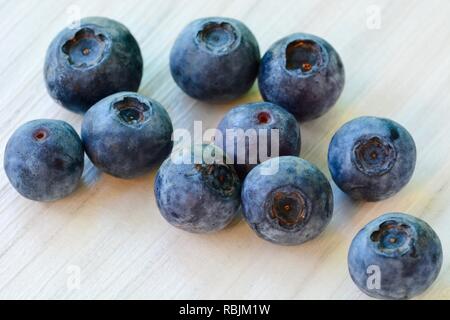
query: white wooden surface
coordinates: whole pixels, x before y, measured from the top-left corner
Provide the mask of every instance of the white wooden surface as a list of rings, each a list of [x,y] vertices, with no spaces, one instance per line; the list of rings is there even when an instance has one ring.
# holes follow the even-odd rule
[[[418,163],[412,182],[394,198],[378,203],[353,203],[334,186],[336,205],[333,222],[319,238],[302,246],[285,248],[269,244],[256,237],[243,221],[215,235],[205,236],[192,235],[172,228],[159,216],[153,193],[154,172],[137,180],[123,181],[99,173],[87,163],[82,186],[69,198],[53,203],[37,203],[21,198],[8,183],[4,171],[0,169],[0,298],[227,298],[362,299],[366,298],[353,284],[347,272],[346,255],[351,239],[360,228],[380,214],[391,211],[409,212],[428,221],[441,237],[445,252],[443,269],[436,283],[420,299],[450,299],[450,212],[449,208],[450,154],[449,142],[450,120],[450,4],[447,0],[413,1],[409,0],[387,1],[299,1],[260,0],[246,1],[166,1],[112,1],[0,0],[0,7],[0,129],[1,164],[3,168],[3,151],[8,138],[21,123],[37,118],[65,119],[79,130],[82,118],[59,107],[46,93],[42,73],[45,50],[55,34],[69,22],[74,9],[79,8],[82,16],[99,15],[115,18],[128,26],[140,43],[145,61],[145,73],[140,92],[159,100],[168,109],[176,128],[192,129],[194,120],[202,120],[204,128],[214,127],[232,104],[260,100],[256,87],[238,102],[224,106],[206,105],[183,95],[170,77],[167,58],[170,48],[180,29],[194,18],[213,15],[231,16],[243,20],[255,33],[263,52],[277,39],[296,31],[314,33],[328,39],[341,54],[346,68],[347,82],[344,92],[334,109],[322,118],[302,125],[303,143],[302,156],[316,164],[329,176],[326,164],[326,151],[332,135],[344,122],[361,115],[375,115],[389,117],[401,123],[412,132],[418,147]],[[376,19],[380,9],[380,25]]]

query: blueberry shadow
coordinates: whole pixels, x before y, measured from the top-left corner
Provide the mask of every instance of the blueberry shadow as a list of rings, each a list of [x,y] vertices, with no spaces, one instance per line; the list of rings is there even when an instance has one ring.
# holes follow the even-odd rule
[[[101,178],[102,172],[96,167],[94,165],[91,161],[87,155],[85,155],[84,162],[84,169],[83,174],[81,180],[81,187],[88,187],[92,186]]]

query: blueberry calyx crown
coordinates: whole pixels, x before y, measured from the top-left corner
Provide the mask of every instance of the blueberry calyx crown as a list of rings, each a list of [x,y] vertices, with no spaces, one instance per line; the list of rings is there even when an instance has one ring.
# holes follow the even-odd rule
[[[137,98],[138,97],[124,97],[119,100],[112,103],[112,107],[114,111],[116,116],[120,122],[125,124],[129,126],[139,126],[143,124],[149,120],[151,113],[151,107],[147,102]]]
[[[89,68],[98,65],[104,58],[109,46],[109,41],[105,35],[100,33],[98,35],[92,28],[84,27],[79,29],[72,38],[65,42],[62,48],[63,53],[65,54],[70,65],[75,68]]]
[[[238,183],[235,172],[226,164],[196,164],[195,169],[201,174],[203,179],[208,186],[213,190],[217,191],[222,195],[228,197],[234,194],[237,190],[237,183]]]
[[[199,45],[208,51],[217,54],[224,54],[230,51],[235,48],[238,42],[238,35],[236,30],[234,26],[227,22],[208,22],[202,26],[202,29],[197,33],[196,40]]]
[[[286,48],[285,54],[286,58],[286,62],[285,66],[287,70],[292,71],[299,71],[303,74],[308,74],[314,72],[320,68],[324,63],[324,59],[322,53],[322,49],[320,45],[315,42],[311,40],[305,40],[299,39],[289,42]]]
[[[369,137],[363,137],[356,142],[353,148],[353,152],[352,159],[357,169],[368,176],[380,176],[389,172],[395,164],[397,156],[396,150],[392,143],[386,139],[376,136]]]
[[[377,251],[388,257],[396,257],[410,253],[411,257],[416,257],[415,243],[417,238],[417,235],[415,229],[407,223],[401,222],[394,220],[388,220],[380,224],[378,229],[371,233],[370,239],[376,247]]]
[[[269,195],[265,206],[270,210],[266,211],[270,213],[270,218],[278,223],[280,227],[288,228],[292,228],[305,223],[309,217],[308,211],[309,207],[303,194],[298,190],[283,187],[272,191]]]

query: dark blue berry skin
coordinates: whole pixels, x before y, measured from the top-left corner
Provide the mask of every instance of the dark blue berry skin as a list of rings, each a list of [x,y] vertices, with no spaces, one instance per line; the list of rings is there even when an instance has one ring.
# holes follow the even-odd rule
[[[64,121],[41,119],[25,123],[16,130],[7,143],[4,156],[4,169],[12,185],[22,196],[35,201],[54,201],[65,197],[74,191],[78,185],[84,168],[84,152],[80,138],[72,126]]]
[[[267,139],[267,152],[264,152],[263,158],[271,152],[276,152],[272,149],[270,129],[278,129],[279,138],[278,143],[279,148],[277,156],[299,155],[301,147],[301,138],[300,129],[295,117],[284,109],[271,103],[265,102],[259,102],[238,106],[230,110],[221,121],[218,128],[222,135],[222,139],[216,139],[216,144],[226,151],[230,158],[234,159],[235,167],[238,174],[241,178],[245,177],[254,167],[262,161],[258,156],[259,152],[259,136],[260,134]],[[238,138],[233,139],[233,135],[237,135],[239,130],[246,131],[253,128],[258,134],[255,139],[246,139],[245,142],[239,139],[239,143],[245,144],[245,154],[238,154],[237,149]],[[227,149],[227,139],[234,142],[234,147],[230,150]],[[249,150],[256,151],[256,155],[253,155],[257,161],[257,163],[251,159]],[[253,140],[251,149],[250,144]],[[261,132],[258,130],[267,130]]]
[[[399,124],[391,120],[377,117],[360,117],[347,123],[336,132],[330,144],[328,154],[328,164],[333,179],[340,189],[356,200],[377,201],[385,199],[392,196],[401,190],[410,180],[414,171],[416,160],[416,147],[413,139],[407,130]]]
[[[343,64],[338,54],[332,46],[322,38],[313,35],[301,33],[297,33],[286,37],[274,43],[262,58],[259,73],[259,89],[264,100],[274,103],[285,108],[301,121],[306,121],[319,117],[328,111],[336,102],[344,88],[345,80],[345,74]]]
[[[224,102],[238,98],[250,90],[257,76],[260,57],[259,46],[252,32],[241,22],[235,19],[220,17],[211,17],[196,20],[187,25],[177,38],[170,54],[170,68],[173,79],[184,92],[193,98],[213,102]]]
[[[241,183],[233,167],[225,164],[227,162],[215,163],[202,160],[194,163],[181,162],[182,154],[175,153],[163,163],[158,172],[155,181],[155,197],[162,216],[172,225],[183,230],[194,233],[211,233],[224,229],[236,216],[240,207],[240,197]],[[224,154],[217,146],[207,145],[194,147],[201,155],[202,150],[213,150],[217,154]],[[188,159],[192,160],[194,156],[192,150]]]
[[[348,255],[348,262],[350,274],[354,282],[363,292],[372,297],[382,299],[410,299],[424,292],[436,279],[441,269],[443,256],[441,244],[437,235],[427,223],[415,217],[401,213],[388,213],[372,221],[359,232],[353,240]],[[373,279],[375,275],[379,277],[379,286],[374,285]]]
[[[132,92],[121,92],[108,97],[100,101],[86,113],[83,121],[81,133],[84,146],[87,154],[94,165],[102,171],[119,178],[130,179],[140,176],[149,172],[155,164],[163,160],[170,154],[173,144],[171,138],[173,130],[171,120],[166,110],[156,101]]]
[[[85,112],[98,101],[112,94],[122,91],[137,91],[141,81],[143,70],[143,61],[138,43],[127,28],[117,21],[101,17],[89,17],[81,20],[80,25],[75,28],[66,28],[57,35],[48,48],[45,62],[44,73],[46,83],[49,94],[60,104],[70,110],[79,113]]]
[[[274,158],[264,162],[252,170],[245,179],[242,192],[242,203],[244,216],[247,222],[258,236],[273,243],[283,245],[298,245],[314,238],[322,232],[331,220],[333,211],[333,196],[331,187],[328,181],[321,171],[309,162],[300,158],[292,156]],[[275,168],[278,160],[278,171],[273,174],[267,174],[271,168]]]

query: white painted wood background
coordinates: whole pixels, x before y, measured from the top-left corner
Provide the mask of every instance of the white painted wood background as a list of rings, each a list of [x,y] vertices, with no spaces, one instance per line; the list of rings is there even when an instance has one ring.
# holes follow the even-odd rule
[[[302,156],[318,165],[329,176],[326,161],[326,151],[332,135],[346,121],[361,115],[375,115],[393,118],[411,131],[418,146],[417,168],[411,183],[394,198],[378,203],[353,203],[333,185],[336,206],[332,223],[320,237],[302,246],[285,248],[269,244],[256,237],[243,221],[215,235],[203,236],[193,235],[171,228],[158,213],[153,193],[154,172],[137,180],[123,181],[97,172],[91,164],[87,164],[81,187],[69,198],[53,203],[37,203],[21,198],[8,183],[4,171],[0,169],[0,298],[213,298],[362,299],[366,298],[353,284],[347,272],[346,255],[352,238],[366,223],[385,212],[402,211],[426,219],[441,237],[445,252],[443,269],[436,283],[420,299],[450,299],[450,212],[449,208],[450,154],[449,142],[450,122],[450,1],[378,1],[312,1],[294,0],[202,1],[192,0],[112,1],[0,0],[0,127],[1,167],[3,167],[3,151],[10,134],[23,123],[36,118],[64,119],[79,129],[82,118],[59,107],[46,93],[42,72],[46,48],[56,33],[68,23],[74,9],[79,8],[82,16],[100,15],[116,19],[128,26],[140,43],[145,62],[145,72],[140,92],[158,100],[168,109],[176,128],[192,129],[194,120],[202,120],[204,128],[215,127],[223,114],[235,104],[260,100],[256,87],[240,100],[226,106],[208,105],[188,98],[176,86],[169,73],[168,54],[177,33],[193,18],[215,15],[229,16],[243,20],[256,35],[263,53],[276,39],[298,31],[313,33],[326,38],[340,52],[346,68],[347,80],[344,92],[334,109],[320,119],[302,125],[303,143]]]

